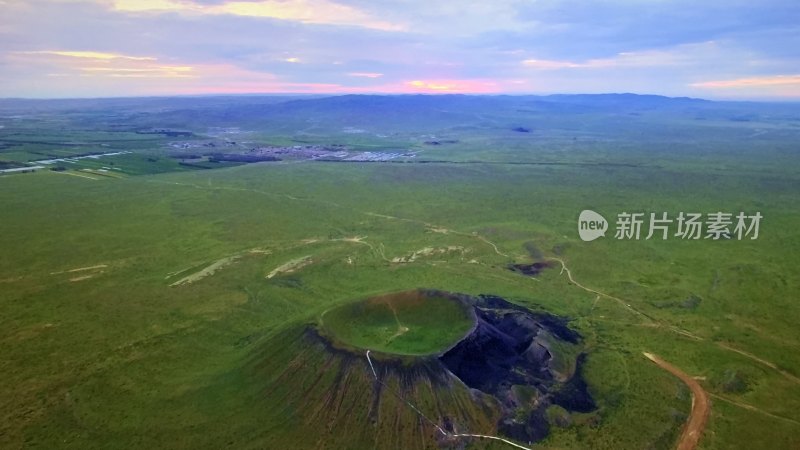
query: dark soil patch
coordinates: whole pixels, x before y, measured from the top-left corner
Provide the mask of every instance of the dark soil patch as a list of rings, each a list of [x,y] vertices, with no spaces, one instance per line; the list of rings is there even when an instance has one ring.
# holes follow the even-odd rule
[[[508,269],[526,276],[535,276],[542,272],[545,269],[554,267],[553,263],[546,261],[542,261],[529,264],[509,264]]]
[[[446,144],[454,144],[459,142],[458,140],[452,139],[443,139],[439,140],[435,140],[425,141],[424,144],[427,145],[431,145],[436,146]]]

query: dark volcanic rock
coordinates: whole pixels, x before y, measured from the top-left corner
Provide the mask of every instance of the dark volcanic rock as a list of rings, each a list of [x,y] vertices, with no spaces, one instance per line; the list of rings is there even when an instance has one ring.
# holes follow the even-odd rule
[[[516,364],[522,362],[520,346],[524,343],[506,334],[479,316],[476,330],[455,347],[442,356],[441,361],[467,385],[485,392],[497,391],[500,383],[510,381],[511,376],[510,369]]]
[[[584,359],[582,354],[575,360],[576,371],[565,380],[551,366],[554,356],[550,349],[552,339],[558,339],[570,344],[579,344],[581,335],[567,327],[566,319],[540,312],[534,312],[495,296],[480,296],[471,300],[475,309],[477,324],[472,332],[440,357],[440,361],[467,386],[493,396],[501,403],[504,413],[498,425],[500,431],[511,438],[524,442],[533,442],[543,439],[550,429],[544,412],[549,405],[557,404],[570,411],[587,412],[594,410],[596,405],[588,392],[586,383],[581,376],[580,367]],[[538,392],[533,402],[524,400],[517,394],[520,388],[534,389]]]
[[[503,434],[518,441],[525,442],[535,442],[543,439],[548,435],[550,427],[545,415],[545,408],[539,408],[531,411],[524,421],[509,419],[502,420],[498,425],[498,430]]]
[[[587,384],[580,374],[586,356],[582,354],[578,356],[576,373],[554,396],[553,403],[563,407],[568,410],[579,412],[592,412],[597,406],[588,391]]]

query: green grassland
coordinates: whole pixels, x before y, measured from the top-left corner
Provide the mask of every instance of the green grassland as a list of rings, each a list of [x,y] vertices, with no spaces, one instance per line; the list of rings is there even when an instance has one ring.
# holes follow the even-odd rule
[[[687,387],[641,355],[652,351],[694,377],[713,395],[711,416],[700,449],[800,448],[800,337],[797,332],[800,240],[800,188],[796,121],[784,113],[747,122],[731,122],[703,105],[694,116],[653,112],[618,117],[601,112],[576,117],[511,112],[427,123],[420,132],[418,117],[396,125],[339,120],[316,130],[336,143],[349,139],[340,124],[392,134],[430,163],[263,163],[208,170],[183,170],[146,161],[148,157],[169,160],[160,144],[150,143],[112,160],[127,176],[81,178],[48,171],[0,176],[0,375],[0,448],[332,448],[431,448],[433,431],[399,431],[392,422],[370,420],[364,406],[366,390],[346,396],[324,370],[317,385],[309,373],[291,377],[292,363],[323,368],[327,359],[319,349],[302,344],[299,329],[367,297],[424,287],[471,294],[495,293],[527,307],[569,317],[589,349],[583,373],[599,406],[598,413],[556,421],[548,438],[533,448],[671,449],[692,404]],[[764,216],[758,240],[579,240],[576,216],[590,208],[611,219],[619,212],[760,212]],[[467,401],[468,395],[455,389],[447,405],[463,405],[459,411],[441,411],[430,393],[415,393],[413,398],[427,414],[472,417],[477,432],[492,432],[492,419]],[[510,262],[530,262],[536,257],[561,258],[581,285],[614,297],[599,296],[570,283],[559,263],[532,279],[506,269]],[[337,392],[350,413],[325,416],[326,392]],[[345,374],[353,380],[370,381],[365,359],[356,361]],[[223,260],[220,268],[187,284],[170,285]],[[278,267],[307,256],[310,264],[267,278]],[[443,249],[410,262],[391,262],[425,248]],[[398,401],[385,404],[412,424],[416,417]],[[424,144],[430,134],[460,142],[436,146]],[[474,441],[469,448],[507,448],[500,444]],[[530,134],[508,131],[510,125],[531,125]],[[250,128],[268,137],[272,131],[250,123]],[[181,114],[172,126],[189,125]]]
[[[350,303],[328,311],[321,318],[323,327],[334,339],[358,348],[378,351],[391,354],[412,355],[437,354],[452,346],[470,330],[474,321],[463,304],[456,300],[444,297],[435,297],[401,293],[372,298],[364,301]]]

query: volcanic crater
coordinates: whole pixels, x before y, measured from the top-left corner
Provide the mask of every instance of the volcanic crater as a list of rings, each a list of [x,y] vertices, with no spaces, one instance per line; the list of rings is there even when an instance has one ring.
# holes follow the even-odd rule
[[[368,374],[373,376],[370,416],[373,422],[381,420],[378,412],[384,397],[389,393],[411,406],[418,383],[428,385],[434,391],[467,389],[470,398],[484,414],[482,422],[493,419],[495,431],[509,438],[526,443],[538,441],[546,437],[553,422],[547,415],[548,408],[559,405],[561,423],[573,412],[588,413],[597,408],[580,373],[584,358],[581,336],[568,326],[568,320],[545,312],[533,311],[493,295],[472,296],[428,289],[419,289],[366,299],[326,313],[318,325],[307,335],[323,343],[326,348],[351,360],[356,358],[366,360],[370,350]],[[441,432],[462,433],[475,428],[468,418],[446,409],[459,406],[437,401],[435,409],[426,412],[423,407],[417,409],[420,423],[434,429],[434,435],[439,445],[452,445]],[[387,378],[400,381],[393,387],[386,383]]]

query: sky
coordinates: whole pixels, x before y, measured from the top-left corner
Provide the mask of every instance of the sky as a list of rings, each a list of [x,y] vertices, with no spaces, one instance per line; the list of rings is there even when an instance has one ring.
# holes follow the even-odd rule
[[[526,94],[626,92],[721,99],[800,101],[800,0],[781,0],[273,0],[0,0],[0,97],[52,98],[269,93],[437,93]]]

